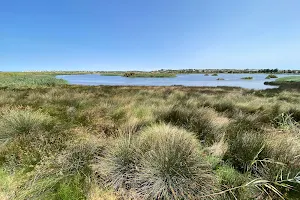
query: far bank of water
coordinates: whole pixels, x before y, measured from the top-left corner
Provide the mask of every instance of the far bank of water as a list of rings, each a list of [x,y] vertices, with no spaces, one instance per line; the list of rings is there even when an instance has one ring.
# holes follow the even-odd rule
[[[86,75],[59,75],[55,77],[66,80],[69,84],[84,85],[89,85],[93,86],[100,85],[110,85],[114,86],[118,85],[125,86],[170,86],[174,85],[191,86],[197,86],[214,87],[221,86],[240,87],[250,89],[261,89],[276,88],[277,86],[264,85],[264,81],[272,81],[276,79],[265,79],[268,74],[218,74],[218,76],[206,76],[203,74],[179,74],[175,77],[171,78],[130,78],[119,76],[103,76],[95,74],[88,74]],[[278,78],[286,76],[291,76],[293,75],[281,74],[276,74]],[[254,77],[250,80],[244,79],[240,79],[244,77]],[[216,80],[219,78],[225,80]]]

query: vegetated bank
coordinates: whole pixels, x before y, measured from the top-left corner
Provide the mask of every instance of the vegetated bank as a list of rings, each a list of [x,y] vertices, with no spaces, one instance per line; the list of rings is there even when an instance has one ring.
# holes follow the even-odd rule
[[[0,73],[0,87],[9,87],[13,88],[28,87],[33,87],[54,86],[58,85],[67,84],[67,81],[60,79],[55,78],[55,76],[53,75],[40,74],[38,75],[22,73]]]
[[[269,82],[265,82],[264,84],[269,85],[277,85],[283,88],[287,88],[291,87],[296,88],[300,88],[300,76],[286,76],[288,77],[283,77],[279,78],[274,81]]]
[[[226,87],[211,88],[207,87],[132,87],[100,86],[71,86],[61,82],[50,86],[45,83],[42,87],[39,81],[33,81],[27,86],[23,80],[15,76],[4,82],[0,79],[0,198],[7,199],[173,199],[298,199],[300,188],[299,184],[300,158],[299,134],[300,110],[300,94],[298,89],[277,89],[258,91]],[[35,75],[26,78],[39,80],[40,76]]]

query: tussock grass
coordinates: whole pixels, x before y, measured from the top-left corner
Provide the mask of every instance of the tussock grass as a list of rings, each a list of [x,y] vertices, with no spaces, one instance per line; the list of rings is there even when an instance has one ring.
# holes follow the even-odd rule
[[[35,112],[28,110],[9,110],[3,112],[1,117],[0,120],[0,125],[1,131],[0,136],[2,140],[3,140],[28,134],[32,133],[33,131],[37,131],[41,129],[46,128],[51,124],[51,117],[40,112]]]
[[[193,134],[189,133],[182,129],[178,129],[168,125],[159,125],[148,128],[141,133],[139,143],[144,152],[141,159],[140,168],[137,173],[136,180],[138,183],[138,192],[144,199],[168,199],[197,198],[197,196],[208,194],[214,191],[214,178],[210,171],[210,169],[205,160],[201,155],[199,151],[199,145],[196,138]]]
[[[183,106],[175,105],[164,113],[160,113],[160,115],[158,119],[168,123],[171,123],[175,125],[196,133],[198,138],[201,140],[213,141],[215,138],[217,133],[217,129],[214,123],[213,122],[213,117],[215,114],[211,109],[202,107],[195,109],[185,109]]]
[[[141,135],[135,136],[127,135],[117,140],[104,159],[100,159],[98,167],[99,171],[99,177],[104,178],[107,186],[111,186],[117,190],[125,189],[129,190],[131,189],[136,191],[138,196],[143,199],[152,199],[161,198],[165,199],[180,198],[194,198],[200,195],[207,194],[214,191],[215,187],[214,182],[214,178],[211,172],[211,168],[207,163],[205,158],[201,158],[200,147],[199,142],[193,134],[171,126],[162,124],[149,127],[142,131]]]
[[[30,174],[27,182],[23,184],[18,194],[18,199],[43,199],[51,196],[55,199],[86,199],[88,188],[87,184],[92,171],[91,167],[91,163],[96,153],[100,154],[103,149],[103,144],[99,138],[91,135],[81,135],[82,131],[77,131],[76,140],[69,144],[68,144],[66,148],[60,152],[43,158]]]
[[[135,141],[131,135],[125,135],[117,139],[114,143],[108,150],[107,155],[103,158],[98,158],[98,162],[95,166],[94,170],[95,170],[98,177],[100,183],[104,182],[105,185],[113,188],[117,190],[124,188],[129,189],[133,187],[133,179],[135,175],[137,163],[139,162],[139,158],[136,152],[137,150]]]

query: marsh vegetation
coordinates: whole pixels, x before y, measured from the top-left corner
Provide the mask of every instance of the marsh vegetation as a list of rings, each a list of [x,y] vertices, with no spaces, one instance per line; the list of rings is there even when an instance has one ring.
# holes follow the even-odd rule
[[[250,77],[243,77],[240,79],[248,80],[252,80],[254,78],[252,77],[248,76]]]
[[[176,77],[176,75],[175,73],[171,73],[153,72],[127,72],[119,73],[121,72],[117,72],[115,73],[101,73],[102,76],[120,76],[132,78],[163,78],[172,77]]]
[[[52,79],[44,79],[41,85],[40,76],[31,76],[26,78],[12,77],[0,79],[0,199],[7,199],[120,199],[296,199],[300,197],[300,133],[299,129],[300,115],[300,94],[298,89],[278,89],[259,91],[225,87],[221,88],[191,87],[134,87],[94,86],[71,86],[60,80],[53,84],[46,84],[47,80],[52,83]]]

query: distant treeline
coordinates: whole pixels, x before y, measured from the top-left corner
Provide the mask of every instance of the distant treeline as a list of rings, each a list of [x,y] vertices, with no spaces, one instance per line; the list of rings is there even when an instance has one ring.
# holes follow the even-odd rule
[[[294,70],[286,69],[288,70],[270,69],[180,69],[176,70],[172,69],[159,69],[161,70],[149,71],[38,71],[16,72],[1,72],[0,70],[0,74],[5,75],[28,75],[28,74],[32,75],[36,74],[39,75],[43,74],[44,75],[61,75],[82,74],[96,74],[111,75],[113,74],[118,75],[130,72],[130,73],[143,74],[154,73],[158,73],[169,74],[167,73],[176,74],[190,74],[194,73],[195,74],[199,73],[204,74],[230,73],[260,73],[273,74],[271,73],[279,74],[283,73],[296,74],[300,74],[300,70]]]
[[[289,70],[269,69],[181,69],[177,70],[167,69],[160,69],[162,70],[158,70],[158,72],[171,73],[183,74],[186,73],[188,74],[193,73],[202,73],[206,74],[213,73],[268,73],[266,74],[273,73],[278,73],[276,74],[284,73],[288,73],[295,74],[300,73],[300,70]]]

